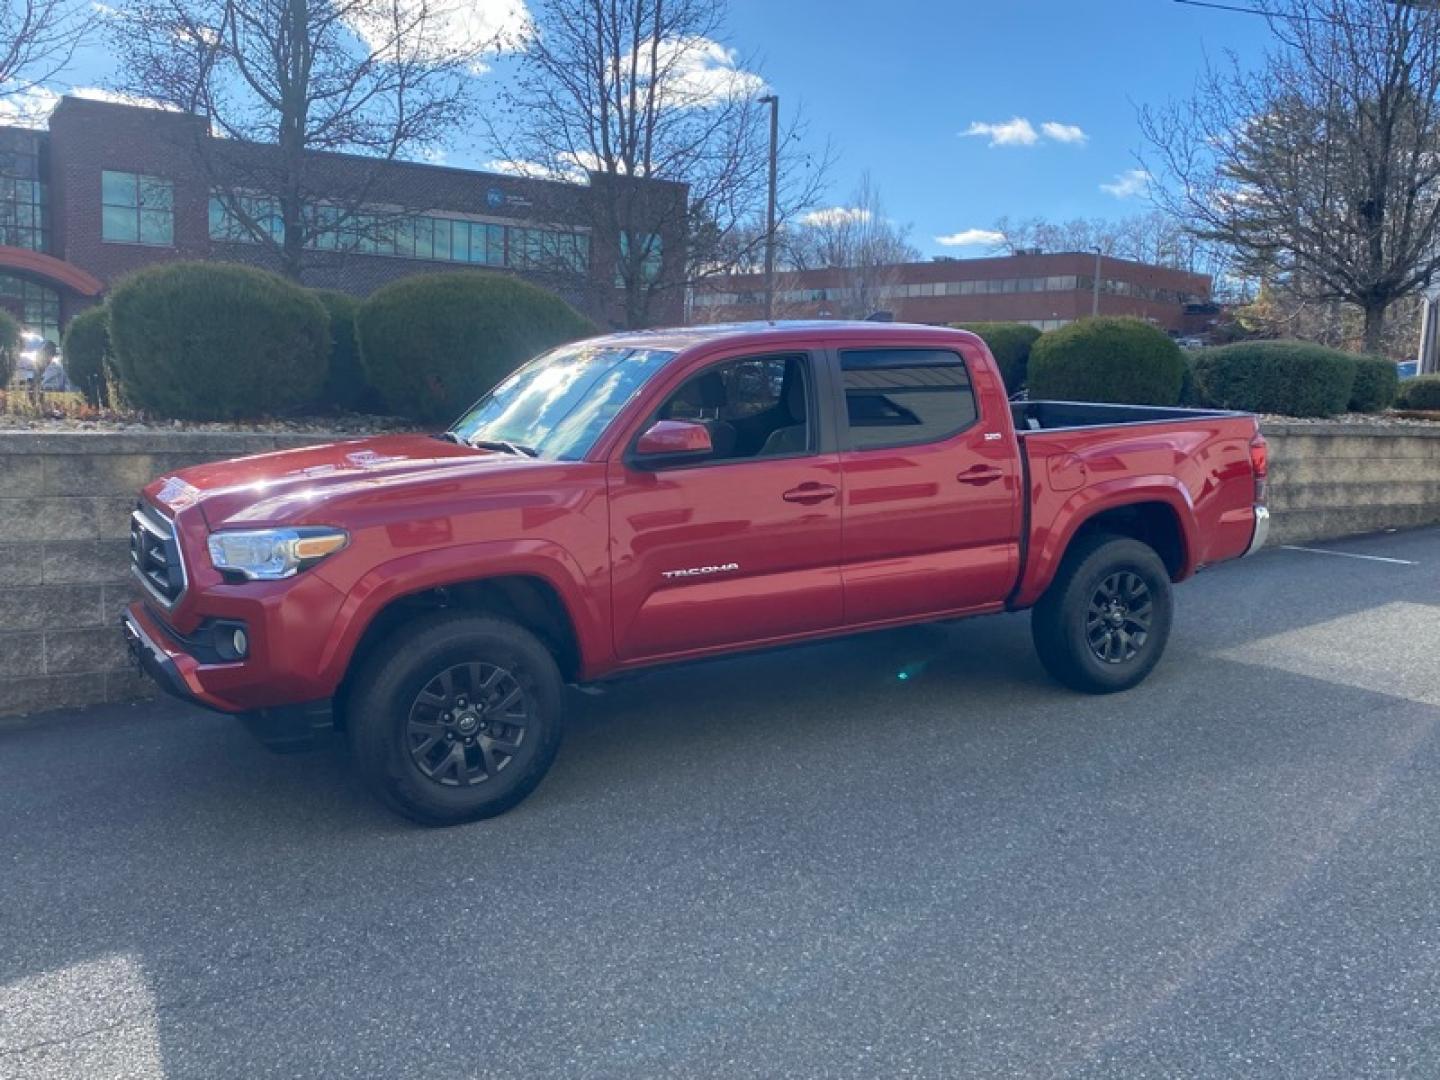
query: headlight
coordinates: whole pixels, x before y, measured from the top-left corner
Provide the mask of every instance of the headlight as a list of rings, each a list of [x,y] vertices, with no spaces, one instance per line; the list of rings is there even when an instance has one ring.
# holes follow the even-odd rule
[[[302,569],[346,547],[349,537],[343,530],[323,527],[301,527],[246,531],[224,531],[211,534],[207,540],[211,562],[217,570],[240,574],[250,580],[275,580],[290,577]]]

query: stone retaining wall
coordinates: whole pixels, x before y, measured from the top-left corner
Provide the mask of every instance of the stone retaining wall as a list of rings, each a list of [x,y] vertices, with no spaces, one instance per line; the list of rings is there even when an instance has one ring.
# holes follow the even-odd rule
[[[77,433],[71,432],[0,432],[0,716],[147,696],[151,689],[127,663],[117,626],[120,611],[137,592],[128,568],[128,525],[137,490],[156,476],[196,463],[315,443],[323,437],[233,433],[151,432]]]
[[[1409,528],[1440,522],[1440,425],[1397,425],[1330,423],[1266,423],[1263,429],[1271,448],[1270,507],[1274,516],[1270,544],[1301,543],[1393,528]]]
[[[120,611],[136,589],[128,573],[128,521],[137,489],[154,477],[194,463],[314,443],[323,436],[178,432],[64,433],[0,432],[0,716],[137,698],[151,689],[129,669],[115,624]],[[1272,424],[1265,429],[1272,446],[1271,507],[1276,514],[1271,543],[1304,542],[1362,532],[1440,522],[1440,427],[1401,427],[1336,424]]]

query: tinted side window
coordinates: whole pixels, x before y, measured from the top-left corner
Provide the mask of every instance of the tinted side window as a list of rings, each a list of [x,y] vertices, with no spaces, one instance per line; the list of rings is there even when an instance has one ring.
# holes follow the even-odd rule
[[[848,418],[848,445],[852,450],[928,443],[942,440],[972,425],[978,417],[975,397],[963,359],[955,352],[933,349],[877,349],[869,350],[843,350],[840,355]]]

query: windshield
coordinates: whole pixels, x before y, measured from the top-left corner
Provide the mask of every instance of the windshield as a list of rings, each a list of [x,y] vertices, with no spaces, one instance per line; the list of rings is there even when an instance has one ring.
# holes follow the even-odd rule
[[[508,444],[539,456],[563,460],[579,460],[588,452],[608,424],[639,388],[675,354],[671,351],[574,344],[556,349],[523,366],[494,388],[449,430],[451,435],[468,444]]]

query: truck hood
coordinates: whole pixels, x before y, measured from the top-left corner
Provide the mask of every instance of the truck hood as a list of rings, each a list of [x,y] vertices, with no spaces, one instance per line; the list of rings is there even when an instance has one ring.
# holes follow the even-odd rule
[[[439,478],[453,479],[462,474],[510,472],[517,469],[543,467],[547,462],[502,452],[473,449],[419,433],[359,439],[246,457],[191,467],[159,478],[144,489],[144,494],[172,514],[197,506],[211,529],[277,524],[311,517],[319,507],[341,497]]]

